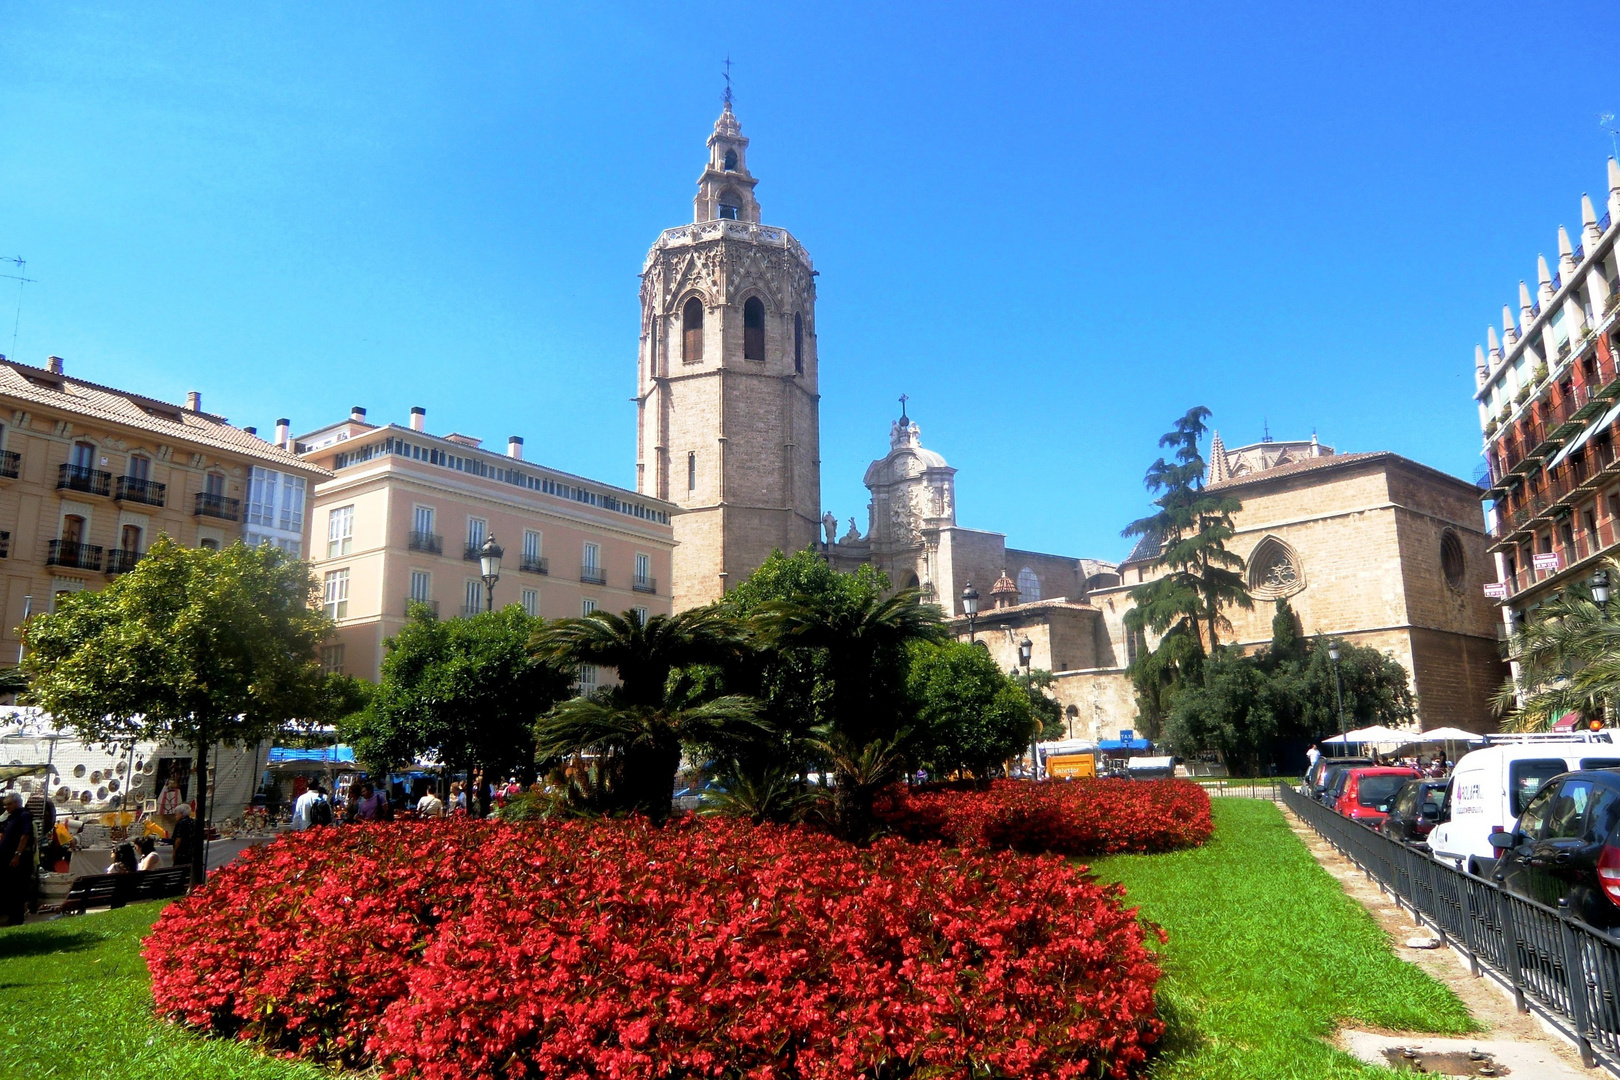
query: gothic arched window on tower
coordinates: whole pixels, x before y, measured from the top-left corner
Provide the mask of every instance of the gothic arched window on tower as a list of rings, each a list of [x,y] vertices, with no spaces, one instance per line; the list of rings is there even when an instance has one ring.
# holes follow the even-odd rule
[[[743,311],[744,331],[744,358],[761,361],[765,360],[765,310],[762,301],[757,297],[750,297],[745,302]]]
[[[740,198],[734,190],[727,189],[719,195],[718,217],[722,219],[738,220],[739,214]]]
[[[1021,604],[1041,600],[1041,587],[1038,575],[1030,567],[1023,567],[1017,577],[1017,585]]]
[[[794,322],[794,344],[795,370],[797,374],[802,374],[804,370],[803,354],[804,338],[804,327],[801,313],[795,313]]]
[[[723,169],[728,172],[736,170],[738,162],[736,151],[728,148],[724,157]]]
[[[699,362],[703,357],[703,304],[697,297],[693,297],[684,304],[682,315],[682,326],[683,336],[682,345],[683,361],[688,363]]]

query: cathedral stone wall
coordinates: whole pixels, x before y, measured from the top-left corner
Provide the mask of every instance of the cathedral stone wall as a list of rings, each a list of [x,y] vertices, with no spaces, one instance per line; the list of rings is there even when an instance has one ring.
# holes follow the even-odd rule
[[[1007,548],[1005,552],[1005,572],[1017,582],[1022,569],[1027,568],[1034,572],[1039,582],[1039,597],[1020,594],[1020,602],[1025,603],[1040,599],[1050,600],[1060,598],[1078,600],[1083,598],[1084,589],[1080,574],[1080,560],[1074,557],[1064,556]]]

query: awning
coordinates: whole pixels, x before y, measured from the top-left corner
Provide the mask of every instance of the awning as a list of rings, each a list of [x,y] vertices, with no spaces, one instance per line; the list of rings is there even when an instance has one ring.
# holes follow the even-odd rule
[[[1552,726],[1552,731],[1572,731],[1583,722],[1583,715],[1579,710],[1568,712],[1559,718]]]
[[[1412,741],[1419,733],[1399,730],[1380,725],[1375,725],[1371,727],[1349,731],[1345,734],[1322,740],[1323,744],[1341,744],[1386,745],[1393,746]]]
[[[352,746],[338,745],[330,747],[299,748],[295,747],[274,747],[270,750],[267,764],[308,764],[312,765],[329,764],[354,764],[355,756]]]
[[[52,766],[41,763],[30,765],[14,765],[0,766],[0,782],[6,782],[26,776],[44,774],[54,770]]]
[[[1550,470],[1559,464],[1566,457],[1582,447],[1584,443],[1620,418],[1620,404],[1616,404],[1611,410],[1595,422],[1587,426],[1579,436],[1565,445],[1548,463],[1545,468]]]
[[[1103,751],[1144,751],[1151,748],[1150,741],[1143,739],[1132,739],[1130,740],[1102,740],[1097,744],[1099,749]]]

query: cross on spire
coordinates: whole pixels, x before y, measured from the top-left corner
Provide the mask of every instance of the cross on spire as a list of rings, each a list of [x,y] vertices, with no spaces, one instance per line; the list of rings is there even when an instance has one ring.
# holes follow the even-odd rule
[[[907,410],[908,395],[904,394],[899,396],[899,400],[902,406],[902,414],[900,419],[903,424],[908,421]]]
[[[728,53],[725,63],[725,70],[724,74],[725,82],[725,88],[723,96],[723,102],[729,111],[733,101],[733,97],[731,81],[731,60]]]

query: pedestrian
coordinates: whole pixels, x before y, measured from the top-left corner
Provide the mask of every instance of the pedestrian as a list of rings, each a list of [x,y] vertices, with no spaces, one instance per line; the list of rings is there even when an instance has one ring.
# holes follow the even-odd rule
[[[462,781],[453,781],[450,787],[450,813],[465,815],[467,811],[465,788]]]
[[[172,865],[177,867],[193,865],[197,854],[198,827],[189,804],[183,803],[178,807],[177,816],[172,835],[173,847]]]
[[[421,818],[442,819],[445,815],[445,807],[443,802],[430,787],[423,795],[417,804],[416,811]]]
[[[388,804],[387,799],[376,791],[375,785],[367,779],[359,784],[359,797],[351,800],[352,810],[350,816],[350,821],[377,822],[387,820]]]
[[[107,868],[105,873],[114,874],[135,873],[139,867],[138,858],[134,845],[126,841],[119,844],[115,849],[112,863]]]
[[[312,784],[295,800],[291,823],[294,830],[303,830],[308,828],[313,822],[311,813],[314,806],[322,801],[319,784]]]
[[[0,803],[0,808],[6,813],[0,829],[0,925],[19,925],[23,923],[27,906],[35,889],[35,841],[32,815],[26,808],[21,792],[7,791]]]
[[[307,827],[332,825],[335,819],[334,809],[327,792],[322,785],[316,784],[311,788],[314,798],[307,808]]]
[[[156,851],[155,840],[150,836],[142,836],[136,845],[140,858],[137,869],[141,871],[147,871],[161,868],[161,860]]]
[[[1307,760],[1307,773],[1309,773],[1321,756],[1321,752],[1317,745],[1311,745],[1306,752]]]

